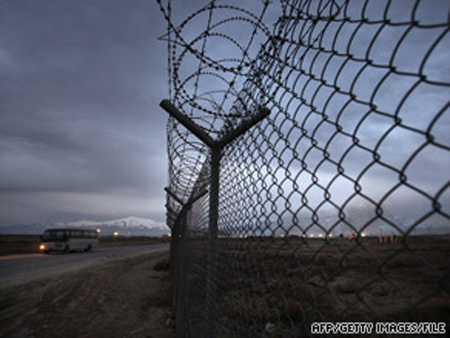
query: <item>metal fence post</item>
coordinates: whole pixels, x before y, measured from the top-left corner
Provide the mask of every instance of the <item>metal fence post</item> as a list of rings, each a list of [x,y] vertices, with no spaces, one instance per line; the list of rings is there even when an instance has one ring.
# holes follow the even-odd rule
[[[186,262],[185,258],[186,254],[186,245],[185,241],[186,231],[186,226],[188,210],[183,210],[181,222],[182,226],[178,234],[178,244],[176,262],[177,260],[177,271],[175,280],[174,291],[175,289],[177,294],[176,303],[176,333],[177,337],[185,337],[186,333],[185,303],[185,282],[185,266]]]
[[[177,274],[177,265],[178,245],[177,224],[176,222],[175,225],[173,229],[172,230],[171,238],[170,257],[170,270],[172,274],[173,286],[172,305],[176,312],[177,300],[176,278]]]
[[[221,149],[217,147],[211,148],[210,179],[210,189],[209,212],[209,239],[208,258],[207,269],[206,292],[206,311],[207,333],[207,337],[215,337],[215,308],[217,288],[216,282],[217,274],[217,264],[216,260],[217,256],[218,219],[219,195],[219,175],[220,169]]]
[[[222,151],[228,144],[232,142],[270,114],[270,110],[264,107],[259,107],[257,113],[241,122],[238,126],[222,136],[219,140],[214,140],[199,126],[191,119],[183,114],[168,100],[162,100],[160,106],[204,143],[209,147],[211,156],[210,161],[210,188],[208,236],[209,242],[207,257],[206,298],[205,316],[206,324],[207,336],[212,338],[215,337],[215,320],[217,289],[217,249],[218,227],[219,189],[219,183],[220,163]],[[174,242],[177,247],[176,251],[181,253],[176,262],[177,267],[175,274],[181,279],[175,278],[174,282],[181,285],[173,291],[177,293],[174,299],[177,316],[177,336],[181,337],[185,335],[185,293],[185,266],[184,244],[186,232],[186,214],[194,201],[204,195],[208,191],[202,191],[197,196],[193,190],[190,200],[184,204],[174,196],[183,206],[176,224],[177,239]],[[180,239],[180,231],[177,227],[181,227],[182,234]],[[177,224],[180,219],[181,224]]]
[[[177,306],[177,301],[178,291],[176,285],[177,281],[178,269],[178,261],[177,257],[181,248],[179,248],[180,242],[180,233],[186,226],[185,222],[186,220],[183,214],[185,205],[181,199],[167,187],[164,189],[170,197],[171,197],[182,206],[181,212],[179,214],[171,230],[170,253],[169,259],[170,265],[170,271],[172,275],[174,285],[173,286],[173,297],[172,304],[176,312]]]

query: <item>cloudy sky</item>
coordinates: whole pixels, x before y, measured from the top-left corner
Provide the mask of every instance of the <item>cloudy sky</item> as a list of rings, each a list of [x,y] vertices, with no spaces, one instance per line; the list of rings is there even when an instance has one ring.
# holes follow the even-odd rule
[[[2,0],[0,8],[0,226],[24,223],[88,219],[98,221],[134,215],[165,221],[165,196],[163,189],[167,184],[166,127],[167,114],[159,107],[159,102],[168,96],[166,43],[157,39],[166,33],[166,24],[155,0],[90,0],[76,1],[54,0]],[[449,86],[430,86],[424,82],[408,98],[399,114],[408,126],[425,126],[448,101]],[[416,186],[434,195],[448,179],[445,169],[449,162],[448,152],[428,146],[421,154],[422,158],[409,166],[408,176]],[[403,41],[393,62],[399,70],[417,73],[432,43],[444,29],[428,29],[425,37],[417,27]],[[450,34],[446,34],[428,58],[422,70],[429,80],[448,82],[448,61]],[[407,160],[416,145],[397,127],[379,150],[387,162],[399,168],[401,159]],[[390,113],[411,85],[406,78],[392,76],[379,90],[374,102]],[[387,26],[373,47],[370,56],[381,62],[388,62],[394,48],[389,43],[398,44],[399,36]],[[434,1],[434,8],[422,4],[415,13],[422,23],[446,22],[449,6],[443,1]],[[368,120],[360,127],[361,139],[372,148],[377,136],[383,135],[383,121]],[[209,1],[203,0],[173,1],[176,24]],[[368,101],[377,75],[368,68],[359,78],[355,95]],[[412,2],[395,2],[388,14],[395,20],[410,20]],[[448,145],[448,109],[432,131],[439,142]],[[192,38],[205,29],[208,16],[206,12],[191,26],[184,27],[183,35]],[[368,29],[357,35],[358,42],[353,44],[352,53],[364,52],[373,32]],[[214,59],[229,54],[223,43],[210,45],[214,38],[209,37],[209,56]],[[229,0],[220,3],[243,5],[255,14],[263,1]],[[349,63],[342,73],[340,86],[351,83],[358,69]],[[370,179],[379,188],[382,177],[389,187],[399,179],[376,172]],[[354,167],[357,175],[366,161],[360,155],[345,164],[348,173]],[[269,27],[280,12],[279,3],[274,1],[264,23]],[[341,31],[336,48],[347,48],[352,29],[348,32]],[[182,76],[197,70],[187,56],[180,70]],[[238,39],[242,30],[231,20],[226,33]],[[372,15],[383,16],[386,1],[370,10]],[[448,188],[441,202],[449,210],[450,192]],[[324,169],[316,173],[326,182],[329,173]],[[311,121],[309,129],[313,130],[319,121]],[[359,120],[349,116],[345,121],[349,123]],[[216,9],[214,20],[219,21],[221,17]],[[324,66],[323,61],[318,60],[315,65]],[[206,82],[206,89],[210,90],[212,83]],[[397,200],[406,200],[404,192]],[[339,64],[328,68],[337,71]],[[339,100],[332,107],[341,107]],[[335,190],[344,191],[337,184]],[[344,128],[355,129],[352,124]],[[254,43],[258,50],[259,40]]]
[[[366,224],[380,226],[372,220],[395,222],[401,229],[427,225],[449,229],[450,188],[448,184],[449,152],[449,69],[450,36],[448,28],[449,1],[418,2],[414,1],[335,1],[342,7],[333,23],[326,20],[304,20],[316,16],[320,6],[332,3],[317,0],[296,2],[297,8],[304,4],[302,15],[291,14],[275,28],[273,34],[287,38],[278,45],[272,41],[266,48],[268,58],[260,57],[253,68],[240,74],[253,85],[246,87],[244,102],[262,102],[272,110],[272,124],[262,122],[263,127],[254,129],[239,139],[222,160],[222,166],[229,174],[222,172],[221,195],[234,201],[222,209],[222,219],[232,227],[244,221],[239,215],[250,210],[268,224],[276,220],[288,227],[293,223],[289,213],[296,214],[304,227],[320,212],[323,226],[342,219],[337,211],[345,209],[347,217],[356,225]],[[197,87],[197,70],[190,59],[191,50],[179,48],[176,63],[181,86],[179,103],[188,113],[192,100],[213,112],[221,105],[223,92],[214,91],[217,96],[209,95],[214,82],[222,82],[225,90],[232,86],[240,94],[239,82],[227,77],[221,68],[205,66]],[[245,47],[249,38],[239,26],[248,22],[224,21],[221,27],[213,24],[212,32],[201,33],[207,26],[208,14],[206,10],[190,18],[190,22],[179,31],[185,41],[195,41],[190,48],[201,50],[204,38],[209,43],[205,53],[209,59],[227,62],[236,56],[231,48],[225,48],[224,34]],[[177,130],[174,126],[173,163],[179,163],[173,177],[186,192],[184,181],[196,182],[196,172],[200,171],[202,160],[195,152],[186,160],[184,129]],[[220,120],[194,107],[197,119],[203,118],[205,128],[220,129]],[[221,9],[216,6],[213,18],[214,24]],[[377,213],[375,205],[383,209],[384,220]],[[328,193],[333,204],[325,202],[324,191]],[[228,99],[234,104],[235,97],[229,94]],[[324,150],[330,155],[324,162]],[[361,17],[371,18],[366,23]],[[415,20],[421,25],[410,25]]]
[[[100,220],[133,215],[164,221],[165,216],[163,187],[167,184],[166,173],[166,114],[159,107],[159,102],[167,96],[166,44],[156,39],[165,33],[166,25],[155,1],[140,0],[126,1],[96,0],[72,1],[48,0],[0,1],[0,225],[53,221],[67,221],[83,219]]]

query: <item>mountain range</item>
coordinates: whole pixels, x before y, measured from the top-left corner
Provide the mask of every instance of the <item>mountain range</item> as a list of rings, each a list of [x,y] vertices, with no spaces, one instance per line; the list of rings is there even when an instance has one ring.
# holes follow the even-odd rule
[[[157,237],[168,234],[171,230],[163,223],[149,219],[136,217],[127,217],[125,218],[107,221],[89,221],[85,220],[73,222],[54,222],[44,223],[22,224],[0,227],[0,234],[22,234],[39,235],[43,233],[45,229],[58,228],[75,228],[96,229],[100,230],[100,235],[105,236],[112,235],[117,232],[119,235],[128,236],[148,236]]]

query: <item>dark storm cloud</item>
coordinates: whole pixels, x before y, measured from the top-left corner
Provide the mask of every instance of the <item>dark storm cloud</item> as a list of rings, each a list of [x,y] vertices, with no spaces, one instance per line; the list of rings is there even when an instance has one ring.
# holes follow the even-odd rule
[[[142,215],[153,215],[161,221],[164,217],[164,197],[162,190],[165,183],[166,160],[165,149],[165,115],[158,106],[159,101],[167,95],[166,62],[165,45],[156,39],[165,32],[165,24],[156,3],[145,1],[85,1],[81,2],[45,0],[41,1],[3,1],[0,5],[0,143],[0,174],[1,224],[28,221],[44,221],[75,213],[82,215],[88,204],[86,215],[102,214],[107,216],[109,203],[111,216],[120,208],[125,215],[136,211]],[[72,211],[65,204],[70,203],[75,206]],[[113,196],[121,203],[112,203]],[[144,204],[149,204],[147,213]]]

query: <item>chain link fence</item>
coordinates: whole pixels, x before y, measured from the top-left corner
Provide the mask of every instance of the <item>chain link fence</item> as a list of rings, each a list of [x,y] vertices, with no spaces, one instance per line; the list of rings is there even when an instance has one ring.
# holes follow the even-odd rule
[[[179,4],[157,1],[168,25],[167,34],[160,38],[167,43],[169,100],[163,101],[162,106],[170,115],[167,127],[169,167],[169,185],[167,189],[167,222],[172,230],[171,260],[178,336],[259,337],[300,337],[312,335],[310,330],[312,322],[447,321],[450,316],[450,180],[450,64],[449,3],[445,1],[406,1],[282,0],[277,1],[212,1],[188,15]]]

